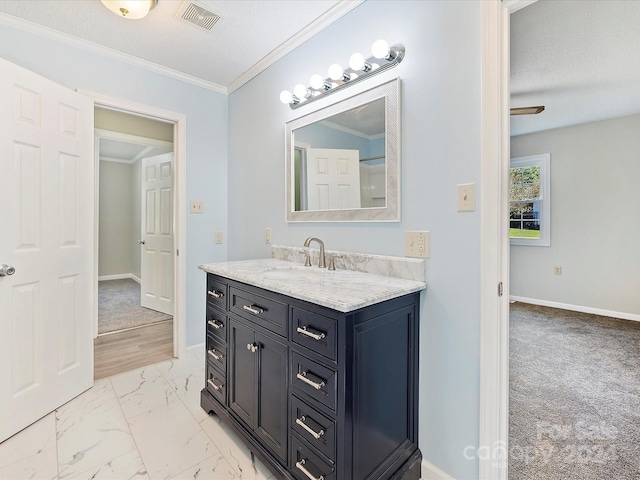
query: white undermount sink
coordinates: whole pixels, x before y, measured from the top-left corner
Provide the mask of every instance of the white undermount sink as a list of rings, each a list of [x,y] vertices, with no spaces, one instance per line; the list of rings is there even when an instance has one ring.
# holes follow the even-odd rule
[[[321,269],[317,267],[291,266],[286,267],[274,267],[263,270],[260,274],[261,277],[265,279],[278,280],[300,280],[319,279],[327,276],[333,272],[329,272],[325,269]]]

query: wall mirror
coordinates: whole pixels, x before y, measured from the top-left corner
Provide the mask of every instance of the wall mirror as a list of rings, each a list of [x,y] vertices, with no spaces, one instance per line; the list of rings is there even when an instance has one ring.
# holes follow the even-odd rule
[[[400,221],[400,79],[397,78],[286,123],[286,219],[291,222],[370,221]]]

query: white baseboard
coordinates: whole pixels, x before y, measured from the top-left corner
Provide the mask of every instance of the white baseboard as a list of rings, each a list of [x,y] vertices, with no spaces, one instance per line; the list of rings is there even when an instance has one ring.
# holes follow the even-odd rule
[[[510,300],[525,303],[562,309],[584,313],[636,321],[640,321],[640,315],[624,312],[620,312],[601,309],[583,306],[567,304],[518,296],[509,296]]]
[[[135,281],[140,284],[141,283],[141,279],[133,274],[129,273],[127,274],[107,275],[98,277],[98,281],[118,280],[121,279],[131,279]]]
[[[186,347],[187,354],[198,353],[205,350],[205,343],[200,343],[202,344],[198,344]]]
[[[434,465],[427,461],[423,459],[421,465],[422,470],[421,475],[421,480],[455,480],[454,478]]]

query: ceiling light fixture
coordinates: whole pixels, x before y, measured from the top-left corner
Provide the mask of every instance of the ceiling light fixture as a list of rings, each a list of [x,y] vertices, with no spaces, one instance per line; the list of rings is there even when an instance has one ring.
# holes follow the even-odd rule
[[[294,109],[318,99],[326,95],[337,91],[346,86],[356,83],[376,74],[380,73],[395,66],[402,61],[405,55],[405,47],[401,43],[390,46],[383,40],[377,40],[372,47],[372,57],[366,59],[361,53],[354,53],[349,60],[349,68],[344,70],[340,64],[332,64],[328,71],[329,78],[324,78],[317,73],[310,78],[310,87],[305,87],[302,83],[295,86],[293,94],[286,90],[280,93],[280,100]]]
[[[153,9],[156,5],[158,0],[101,0],[102,3],[112,12],[121,17],[128,19],[140,19],[146,16],[152,8]]]

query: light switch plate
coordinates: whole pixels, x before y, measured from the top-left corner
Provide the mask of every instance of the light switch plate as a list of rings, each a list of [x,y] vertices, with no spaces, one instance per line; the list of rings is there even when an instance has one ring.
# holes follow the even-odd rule
[[[190,213],[203,213],[204,206],[204,202],[202,201],[193,200],[191,201],[190,202]]]
[[[409,257],[426,258],[430,257],[430,231],[405,231],[405,256]]]
[[[215,234],[215,244],[222,244],[223,242],[223,232],[219,231],[216,231]]]
[[[457,208],[459,212],[471,211],[475,211],[475,183],[469,183],[467,184],[458,184],[457,187],[458,208]]]
[[[271,228],[267,227],[265,229],[265,242],[266,244],[270,244],[271,242]]]

